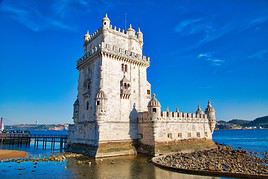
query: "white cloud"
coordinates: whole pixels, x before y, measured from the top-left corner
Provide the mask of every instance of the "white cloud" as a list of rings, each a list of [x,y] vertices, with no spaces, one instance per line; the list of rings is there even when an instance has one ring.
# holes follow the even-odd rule
[[[197,55],[197,58],[205,61],[214,66],[219,66],[224,65],[222,64],[226,61],[225,60],[218,58],[212,55],[212,53],[201,53]]]
[[[0,12],[4,13],[11,18],[16,21],[20,23],[29,29],[35,32],[36,32],[49,29],[61,29],[73,31],[76,29],[72,26],[66,23],[60,18],[56,16],[54,12],[50,14],[41,13],[43,12],[39,8],[34,5],[25,3],[24,4],[16,3],[16,4],[9,1],[5,1],[0,4]]]
[[[199,35],[199,37],[194,37],[198,40],[197,41],[191,48],[192,49],[198,48],[199,47],[210,42],[217,40],[230,33],[235,32],[239,33],[240,32],[248,29],[253,27],[257,27],[262,24],[268,22],[268,16],[250,17],[252,18],[241,19],[240,21],[236,20],[233,19],[225,22],[224,25],[221,24],[211,17],[205,17],[207,16],[199,18],[191,19],[185,19],[177,24],[174,29],[175,32],[179,33],[180,36],[184,36]]]

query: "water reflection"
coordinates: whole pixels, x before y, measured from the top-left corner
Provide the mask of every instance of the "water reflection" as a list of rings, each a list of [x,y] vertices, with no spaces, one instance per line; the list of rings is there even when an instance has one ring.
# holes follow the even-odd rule
[[[109,178],[114,179],[112,178],[123,179],[128,178],[133,179],[137,179],[141,178],[142,179],[147,178],[154,179],[152,178],[161,179],[202,179],[206,178],[213,179],[219,177],[212,177],[192,175],[183,174],[164,170],[154,166],[150,161],[150,158],[145,156],[140,155],[136,157],[119,157],[121,158],[116,157],[107,159],[99,159],[97,160],[91,159],[91,167],[87,164],[79,165],[77,164],[77,160],[73,159],[68,160],[67,164],[67,169],[70,170],[75,178]]]

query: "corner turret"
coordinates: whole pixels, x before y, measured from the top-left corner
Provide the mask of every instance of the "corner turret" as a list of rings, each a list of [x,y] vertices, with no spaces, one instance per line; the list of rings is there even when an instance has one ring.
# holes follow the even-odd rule
[[[77,98],[73,105],[73,119],[75,123],[79,121],[79,101]]]
[[[131,23],[127,31],[128,35],[134,37],[135,35],[135,30],[133,29]]]
[[[90,35],[88,30],[87,32],[84,36],[84,51],[87,52],[87,47],[90,40]]]
[[[154,120],[161,116],[161,107],[160,102],[156,99],[156,95],[154,93],[150,101],[149,102],[147,108],[148,106],[148,111],[150,116],[152,119],[153,120]]]
[[[102,28],[105,29],[109,29],[110,27],[110,19],[108,17],[107,12],[105,16],[102,20]]]
[[[137,35],[137,39],[138,37],[139,42],[141,45],[142,47],[143,43],[143,34],[140,29],[141,28],[138,28],[138,32],[136,33]]]
[[[207,114],[209,122],[209,124],[211,132],[213,132],[215,128],[216,122],[215,110],[212,105],[210,101],[208,101],[208,104],[206,109],[205,112]]]
[[[196,112],[197,115],[203,114],[203,112],[200,105],[199,104]]]

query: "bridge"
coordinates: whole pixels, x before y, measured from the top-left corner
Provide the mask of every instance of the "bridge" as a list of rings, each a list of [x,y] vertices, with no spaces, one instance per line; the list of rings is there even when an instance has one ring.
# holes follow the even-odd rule
[[[61,152],[64,148],[67,141],[67,132],[66,134],[62,134],[52,133],[53,134],[45,133],[40,133],[42,134],[27,132],[29,131],[25,131],[22,133],[0,133],[0,145],[16,145],[20,146],[23,145],[30,146],[30,143],[33,142],[34,144],[34,148],[37,149],[38,149],[38,147],[42,146],[42,149],[46,149],[50,146],[51,150],[55,150],[55,144],[58,143],[59,143],[59,147]]]

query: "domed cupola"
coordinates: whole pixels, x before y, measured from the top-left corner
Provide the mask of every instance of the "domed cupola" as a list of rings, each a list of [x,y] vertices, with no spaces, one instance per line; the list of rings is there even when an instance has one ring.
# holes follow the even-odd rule
[[[135,30],[133,29],[131,23],[127,31],[127,32],[129,36],[134,36],[135,34]]]
[[[87,45],[88,46],[90,39],[90,35],[88,31],[87,32],[84,36],[84,50],[86,53],[88,49]]]
[[[155,94],[154,93],[151,99],[148,104],[148,107],[160,107],[160,103],[157,99]]]
[[[199,104],[196,112],[196,114],[200,114],[198,115],[203,114],[203,112],[200,105]]]
[[[140,43],[143,44],[143,34],[140,29],[141,28],[138,28],[138,32],[136,33],[137,35],[137,37]]]
[[[156,119],[160,118],[161,114],[161,107],[160,102],[156,99],[156,95],[154,93],[151,99],[148,103],[148,111],[149,115],[152,120],[158,120]]]
[[[205,112],[207,113],[211,112],[215,112],[215,110],[212,105],[210,100],[209,99],[207,107]]]
[[[108,17],[107,12],[105,16],[102,20],[102,25],[103,29],[109,29],[110,27],[110,19]]]

